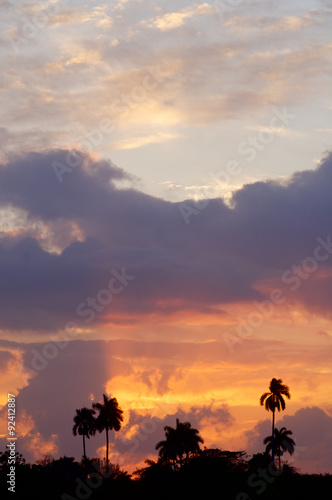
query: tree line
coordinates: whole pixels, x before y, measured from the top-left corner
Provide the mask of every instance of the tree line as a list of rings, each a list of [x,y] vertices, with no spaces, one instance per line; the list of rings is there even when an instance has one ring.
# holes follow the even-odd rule
[[[91,408],[84,407],[76,410],[74,418],[73,434],[83,436],[83,459],[87,461],[85,438],[89,438],[99,432],[106,431],[106,471],[109,471],[109,430],[119,431],[123,420],[123,411],[120,407],[116,398],[110,398],[103,393],[103,403],[93,403]],[[181,422],[176,418],[176,427],[164,426],[165,439],[156,444],[155,449],[159,451],[159,462],[171,464],[172,468],[176,469],[182,466],[185,460],[197,455],[201,450],[200,445],[204,442],[197,429],[192,428],[190,422]],[[269,387],[269,392],[265,392],[260,398],[260,405],[264,405],[266,410],[272,412],[272,433],[264,439],[267,454],[271,453],[273,465],[276,455],[279,461],[279,469],[281,469],[281,456],[286,452],[293,455],[295,447],[295,441],[291,438],[292,432],[284,427],[280,429],[275,427],[275,411],[285,410],[286,406],[284,396],[290,399],[291,395],[288,386],[282,383],[282,379],[272,378]],[[153,461],[149,460],[149,465],[153,466]]]
[[[164,438],[155,444],[155,449],[159,456],[153,460],[149,459],[131,474],[109,461],[109,430],[119,431],[123,421],[123,413],[116,398],[104,394],[101,402],[93,403],[91,407],[77,409],[73,419],[73,434],[82,437],[83,457],[80,462],[66,456],[54,459],[50,456],[45,456],[34,464],[27,464],[21,454],[16,453],[17,500],[121,500],[158,498],[158,500],[208,498],[212,500],[276,500],[281,498],[285,500],[321,498],[329,498],[332,487],[332,475],[305,475],[281,460],[284,453],[294,454],[295,445],[290,429],[276,427],[276,413],[285,410],[285,398],[290,399],[290,389],[277,378],[270,381],[269,390],[259,398],[259,404],[272,414],[272,433],[264,439],[265,450],[249,457],[245,451],[229,451],[216,448],[203,448],[204,440],[190,422],[183,422],[177,417],[174,427],[169,425],[164,427]],[[98,432],[105,432],[106,444],[106,459],[87,457],[87,440]],[[8,451],[0,454],[0,499],[12,498],[7,489]]]

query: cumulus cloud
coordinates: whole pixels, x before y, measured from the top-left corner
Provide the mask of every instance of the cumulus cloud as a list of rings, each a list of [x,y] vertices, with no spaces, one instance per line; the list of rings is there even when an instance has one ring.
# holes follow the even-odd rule
[[[202,350],[196,345],[165,343],[161,345],[157,342],[150,343],[120,340],[107,342],[101,341],[73,341],[63,348],[56,351],[50,349],[50,344],[25,344],[7,343],[12,349],[23,350],[23,372],[26,368],[31,375],[31,368],[38,370],[34,377],[30,375],[29,383],[17,393],[17,429],[20,445],[20,450],[28,460],[36,460],[44,453],[73,455],[80,458],[82,452],[80,439],[72,435],[73,418],[76,409],[85,406],[90,407],[92,403],[101,400],[102,394],[108,386],[117,391],[117,379],[126,380],[137,374],[144,358],[146,366],[151,366],[154,360],[159,359],[162,373],[171,371],[176,359],[180,357],[183,361],[183,368],[198,358],[205,360],[213,350],[207,347],[206,353],[202,355]],[[160,396],[170,392],[166,387],[162,392],[157,384],[148,384],[147,391],[150,401],[155,400],[157,405],[144,408],[144,394],[137,398],[141,409],[132,408],[132,404],[125,399],[123,394],[111,393],[111,395],[117,397],[120,405],[125,411],[125,421],[120,434],[112,434],[112,451],[116,460],[125,460],[136,464],[145,459],[148,454],[153,454],[155,444],[164,437],[163,426],[168,425],[175,425],[175,419],[188,420],[195,427],[202,431],[213,425],[219,434],[234,421],[226,404],[211,402],[207,404],[202,401],[194,406],[186,404],[182,406],[166,403]],[[91,457],[102,451],[104,444],[104,436],[99,434],[87,443]],[[6,422],[6,405],[0,412],[2,423]],[[0,445],[4,445],[7,437],[1,437]],[[142,390],[136,386],[138,396]],[[5,429],[1,435],[6,436]]]
[[[180,342],[140,341],[121,339],[109,341],[72,341],[57,348],[52,339],[47,343],[20,343],[1,341],[0,347],[5,353],[2,362],[13,361],[15,352],[20,352],[20,362],[13,365],[16,372],[29,377],[17,392],[17,425],[20,448],[26,458],[33,461],[40,458],[37,452],[80,457],[82,453],[82,440],[72,435],[73,418],[76,408],[90,407],[92,403],[101,400],[103,392],[115,397],[124,411],[125,418],[121,431],[111,435],[112,451],[111,460],[132,470],[148,457],[155,457],[155,444],[164,437],[164,425],[175,426],[175,420],[188,421],[199,430],[207,446],[247,448],[244,439],[239,439],[235,444],[228,439],[240,423],[238,417],[234,418],[231,404],[242,404],[246,421],[252,410],[252,404],[256,401],[259,414],[262,410],[258,404],[258,390],[264,390],[267,364],[276,366],[276,359],[283,358],[283,363],[278,364],[292,389],[296,387],[297,401],[304,402],[301,393],[307,396],[321,390],[323,381],[329,388],[329,379],[326,372],[323,380],[318,368],[328,366],[331,348],[324,345],[315,348],[311,346],[299,348],[294,345],[255,340],[238,348],[236,358],[230,356],[225,342]],[[284,425],[292,430],[304,461],[299,466],[306,468],[327,470],[329,462],[326,448],[319,463],[319,447],[324,438],[319,429],[327,430],[331,419],[318,408],[311,412],[307,409],[289,417],[282,415],[278,416],[277,425]],[[263,447],[262,440],[271,431],[271,421],[267,419],[246,435],[249,453],[259,452]],[[88,455],[104,456],[105,439],[102,432],[87,442]],[[9,388],[13,386],[13,369],[10,363],[2,372],[4,402]],[[0,447],[6,443],[6,405],[0,412],[1,434]],[[317,431],[310,430],[316,420],[321,423]],[[317,432],[317,446],[308,434]],[[307,451],[314,446],[314,457]],[[248,368],[254,379],[248,379]],[[299,370],[306,376],[298,376]],[[297,360],[294,367],[294,354]]]
[[[202,438],[204,439],[204,429],[209,430],[209,426],[217,427],[220,435],[223,429],[232,423],[232,417],[227,405],[217,406],[215,407],[212,402],[210,405],[202,406],[194,406],[185,410],[179,407],[172,410],[168,409],[166,405],[160,406],[160,411],[165,416],[152,415],[148,413],[141,414],[136,411],[130,410],[129,415],[129,419],[119,435],[116,435],[112,446],[112,450],[115,459],[121,463],[135,465],[142,463],[148,457],[156,457],[159,453],[154,449],[157,443],[165,438],[164,426],[176,427],[176,419],[178,418],[181,422],[188,421],[191,423],[192,427],[198,429]],[[206,438],[205,445],[207,445]]]
[[[157,312],[165,316],[171,312],[194,310],[206,314],[222,313],[223,304],[263,300],[268,295],[263,283],[272,282],[279,288],[295,291],[289,298],[317,311],[329,313],[332,284],[330,276],[331,262],[329,250],[332,176],[332,155],[326,156],[315,170],[295,173],[287,182],[268,181],[249,184],[235,192],[228,207],[221,198],[208,200],[198,211],[189,199],[184,203],[170,203],[132,189],[120,189],[115,183],[131,178],[108,160],[97,160],[85,153],[57,150],[43,153],[32,153],[11,158],[0,170],[0,204],[2,208],[18,210],[24,214],[25,231],[3,232],[0,246],[1,258],[1,325],[8,328],[27,329],[62,328],[68,320],[88,325],[92,320],[102,324],[127,315],[135,317]],[[52,166],[55,162],[64,165],[78,155],[80,159],[77,166],[64,174],[63,182],[59,183]],[[318,239],[325,240],[320,255],[326,254],[326,259],[312,263]],[[32,233],[33,237],[25,238],[30,227],[36,229],[36,223],[42,225],[48,244],[45,248],[45,236]],[[120,276],[117,287],[122,293],[112,295],[109,288],[113,276]],[[184,206],[193,210],[186,224],[183,215]],[[56,253],[50,252],[52,242],[63,247]],[[303,274],[298,276],[295,266],[300,266]],[[89,305],[88,300],[95,300],[94,306]]]
[[[293,432],[293,438],[296,444],[294,458],[292,459],[287,453],[284,458],[300,469],[304,473],[330,473],[332,465],[332,460],[330,451],[332,443],[332,418],[320,408],[316,407],[306,407],[299,410],[293,415],[284,415],[278,421],[276,425],[278,428],[285,427]],[[263,440],[266,436],[271,435],[271,422],[266,420],[257,424],[252,431],[247,433],[249,453],[256,453],[264,450]]]
[[[69,455],[81,456],[81,442],[72,435],[73,417],[75,413],[75,409],[91,405],[93,397],[97,400],[101,399],[103,388],[108,380],[117,375],[128,375],[132,369],[127,362],[113,358],[112,354],[105,350],[105,342],[86,342],[76,341],[70,343],[62,349],[53,350],[49,347],[47,355],[45,348],[46,344],[26,344],[23,356],[23,372],[27,369],[31,377],[32,369],[38,369],[27,385],[18,392],[17,399],[17,405],[19,409],[17,416],[17,431],[19,436],[21,449],[28,459],[34,460],[40,444],[40,454],[57,452]],[[4,419],[7,409],[5,405],[0,416]],[[0,441],[2,448],[7,438],[1,438]],[[101,436],[96,442],[100,446],[102,442]]]

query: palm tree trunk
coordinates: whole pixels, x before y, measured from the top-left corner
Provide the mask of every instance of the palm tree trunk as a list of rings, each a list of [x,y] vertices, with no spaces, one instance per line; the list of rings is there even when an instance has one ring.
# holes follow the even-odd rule
[[[273,410],[272,427],[272,461],[274,467],[275,450],[275,438],[274,434],[275,422],[275,407]]]
[[[86,454],[85,439],[85,435],[83,432],[83,457],[85,461],[86,458]]]
[[[109,442],[108,429],[106,426],[106,472],[110,471],[109,470]]]

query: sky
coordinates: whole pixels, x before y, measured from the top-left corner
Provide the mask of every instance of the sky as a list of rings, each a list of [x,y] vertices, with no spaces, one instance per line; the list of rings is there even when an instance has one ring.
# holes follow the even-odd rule
[[[7,442],[7,393],[16,394],[18,450],[31,462],[45,455],[82,457],[82,441],[71,433],[76,409],[102,400],[103,393],[116,397],[125,414],[122,430],[111,435],[111,460],[131,472],[148,458],[156,458],[155,444],[164,437],[163,427],[185,419],[200,431],[205,446],[256,453],[264,450],[263,439],[271,433],[271,417],[258,402],[274,376],[288,385],[292,396],[283,413],[276,416],[277,424],[292,430],[297,452],[289,461],[303,472],[332,472],[332,416],[331,388],[332,324],[332,134],[331,61],[332,57],[331,4],[324,0],[291,1],[231,0],[206,2],[125,0],[107,3],[74,1],[21,2],[0,0],[1,17],[0,138],[0,448]],[[103,433],[87,441],[87,455],[104,457],[105,447]]]

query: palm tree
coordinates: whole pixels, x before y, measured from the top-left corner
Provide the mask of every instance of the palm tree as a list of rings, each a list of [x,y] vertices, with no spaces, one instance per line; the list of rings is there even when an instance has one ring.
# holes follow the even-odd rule
[[[169,426],[164,427],[166,439],[157,443],[155,448],[159,450],[159,457],[167,462],[172,460],[174,468],[178,458],[181,466],[183,463],[183,455],[185,455],[188,460],[190,453],[197,454],[200,450],[199,443],[203,443],[203,439],[199,435],[199,430],[192,428],[189,422],[181,422],[176,418],[176,428]]]
[[[190,422],[185,422],[181,423],[177,418],[176,422],[177,426],[176,429],[178,433],[179,439],[180,444],[181,442],[181,449],[186,456],[187,460],[189,458],[189,454],[195,455],[200,452],[200,448],[199,443],[204,443],[203,439],[199,435],[199,430],[192,428]]]
[[[271,445],[272,449],[272,461],[274,465],[274,461],[275,449],[274,443],[275,415],[275,409],[277,408],[280,413],[280,409],[284,410],[286,406],[283,396],[286,396],[289,400],[291,396],[287,385],[282,384],[282,379],[273,378],[270,383],[269,389],[270,391],[263,394],[260,398],[260,405],[265,405],[265,409],[268,411],[272,411],[272,441]]]
[[[107,398],[109,397],[103,393],[103,403],[95,403],[92,405],[94,409],[98,410],[99,414],[96,419],[96,427],[99,432],[106,430],[106,471],[110,470],[109,469],[109,437],[108,433],[110,429],[111,430],[119,431],[121,427],[121,423],[123,420],[123,411],[119,406],[116,398]]]
[[[292,435],[292,431],[288,430],[284,427],[279,430],[275,427],[274,441],[275,445],[276,453],[279,458],[279,471],[281,468],[280,458],[284,452],[288,452],[291,456],[294,453],[295,441],[289,436]],[[272,448],[272,436],[269,436],[264,439],[264,444],[268,446],[266,446],[266,452],[269,453]]]
[[[86,461],[86,456],[85,437],[89,438],[91,436],[95,434],[96,430],[95,426],[96,422],[94,416],[95,412],[93,409],[89,409],[85,407],[80,409],[76,409],[76,415],[74,416],[74,420],[73,433],[75,437],[78,434],[83,436],[83,457]]]
[[[172,461],[173,463],[173,467],[175,467],[175,463],[177,458],[178,452],[178,445],[176,431],[177,430],[170,426],[164,426],[165,436],[165,440],[161,441],[156,444],[155,449],[158,450],[159,448],[159,456],[162,462],[168,463]]]

